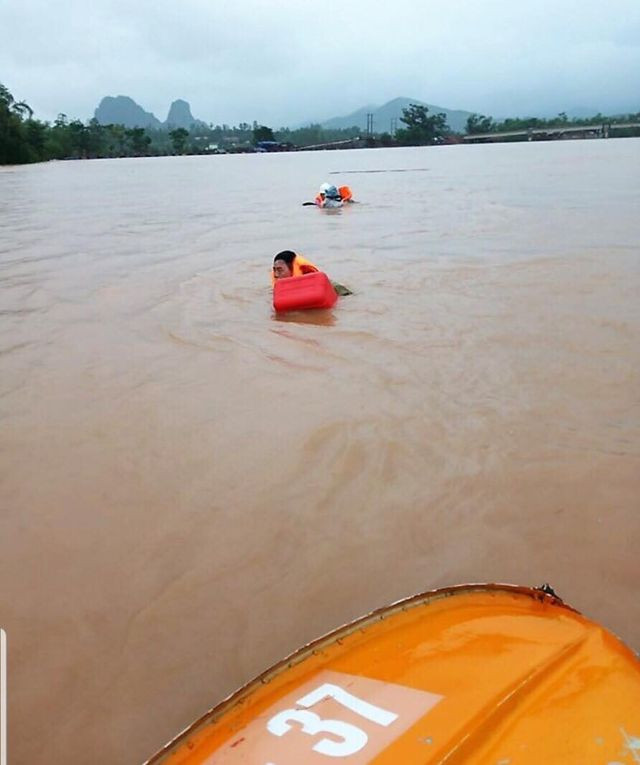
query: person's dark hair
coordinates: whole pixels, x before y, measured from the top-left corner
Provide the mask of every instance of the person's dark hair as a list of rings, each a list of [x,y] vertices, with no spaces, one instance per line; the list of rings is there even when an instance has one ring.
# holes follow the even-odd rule
[[[279,260],[283,261],[291,268],[296,255],[293,251],[283,251],[279,253],[274,257],[274,263]]]

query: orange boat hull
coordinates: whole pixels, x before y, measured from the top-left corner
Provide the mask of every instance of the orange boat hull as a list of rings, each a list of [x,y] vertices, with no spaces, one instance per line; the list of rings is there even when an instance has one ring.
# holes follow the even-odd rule
[[[636,656],[610,633],[550,595],[537,590],[506,585],[470,585],[435,591],[389,606],[340,629],[302,649],[222,702],[148,762],[179,765],[250,764],[262,765],[320,765],[338,761],[347,765],[461,764],[486,765],[620,765],[640,762],[640,664]]]

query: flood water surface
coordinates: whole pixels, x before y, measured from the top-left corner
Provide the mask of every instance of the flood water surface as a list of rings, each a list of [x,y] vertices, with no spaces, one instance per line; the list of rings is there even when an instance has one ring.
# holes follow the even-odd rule
[[[222,697],[303,643],[372,609],[430,588],[471,581],[550,582],[562,598],[640,649],[638,541],[640,537],[640,183],[640,139],[406,149],[67,162],[0,170],[0,446],[2,457],[0,532],[0,624],[8,633],[11,763],[139,763]],[[296,249],[354,291],[330,312],[276,318],[270,306],[269,269],[275,252]],[[304,206],[322,181],[350,185],[359,203],[332,213]]]

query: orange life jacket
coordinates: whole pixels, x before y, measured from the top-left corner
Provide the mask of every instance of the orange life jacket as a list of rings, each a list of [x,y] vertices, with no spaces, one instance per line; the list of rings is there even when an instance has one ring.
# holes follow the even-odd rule
[[[314,272],[318,272],[320,270],[315,265],[305,258],[296,253],[295,257],[292,264],[292,276],[295,277]],[[275,279],[272,268],[271,275],[271,279],[272,287],[275,283]]]

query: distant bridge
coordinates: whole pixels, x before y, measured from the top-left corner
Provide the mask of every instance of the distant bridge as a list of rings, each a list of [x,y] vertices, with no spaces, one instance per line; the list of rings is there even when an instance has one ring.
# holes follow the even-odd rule
[[[521,130],[467,135],[463,137],[464,142],[472,143],[477,142],[488,142],[504,140],[506,138],[512,138],[521,137],[531,141],[535,139],[545,139],[550,140],[566,138],[609,138],[615,130],[634,128],[640,128],[640,123],[610,123],[606,122],[599,125],[576,125],[570,126],[564,125],[529,128]]]
[[[359,136],[348,139],[322,143],[311,145],[300,146],[295,148],[296,151],[319,150],[328,149],[351,148],[359,148],[362,144],[362,140]]]

